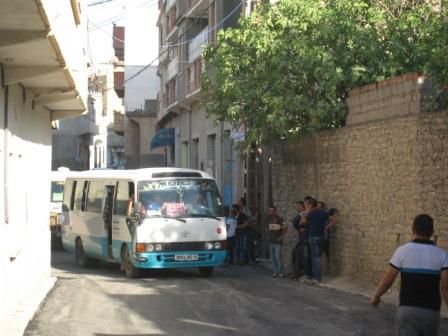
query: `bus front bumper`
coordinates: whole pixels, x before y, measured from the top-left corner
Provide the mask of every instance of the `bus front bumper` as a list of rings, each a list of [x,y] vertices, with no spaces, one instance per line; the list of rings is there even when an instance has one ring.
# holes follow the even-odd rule
[[[133,253],[132,256],[134,266],[140,268],[178,268],[201,267],[211,267],[218,266],[224,263],[227,254],[227,250],[217,250],[215,251],[210,251],[166,252],[140,253]]]

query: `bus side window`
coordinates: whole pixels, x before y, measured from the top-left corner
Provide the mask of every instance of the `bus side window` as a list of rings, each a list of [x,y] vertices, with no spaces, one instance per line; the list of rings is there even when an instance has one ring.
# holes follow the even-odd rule
[[[91,181],[89,184],[87,200],[87,207],[86,211],[96,213],[101,213],[101,210],[103,199],[104,183],[100,181]]]
[[[72,182],[72,187],[71,189],[67,189],[67,195],[69,195],[69,190],[70,190],[70,198],[69,202],[70,206],[70,210],[74,210],[75,199],[75,195],[76,191],[77,182],[76,180]]]
[[[65,185],[64,186],[63,199],[62,201],[63,211],[68,211],[70,208],[71,199],[73,182],[71,181],[66,181]]]
[[[130,187],[131,183],[126,181],[121,181],[117,183],[116,201],[114,205],[114,213],[115,215],[119,215],[126,216],[127,212],[128,204],[130,196]]]
[[[85,211],[85,206],[87,193],[88,181],[80,181],[79,183],[79,187],[76,189],[75,198],[74,210],[79,211]]]

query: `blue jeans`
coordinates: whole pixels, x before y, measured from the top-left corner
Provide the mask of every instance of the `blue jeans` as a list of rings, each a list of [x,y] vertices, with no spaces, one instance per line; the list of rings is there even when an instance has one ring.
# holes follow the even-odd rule
[[[273,273],[278,274],[284,274],[284,267],[282,259],[282,244],[270,244],[270,252],[272,261]]]
[[[245,232],[237,232],[236,237],[237,242],[236,245],[236,262],[239,263],[247,263],[248,261],[248,240],[247,233]]]
[[[321,281],[321,263],[320,250],[321,238],[319,237],[310,237],[310,248],[311,252],[312,268],[312,274],[314,279],[318,281]]]

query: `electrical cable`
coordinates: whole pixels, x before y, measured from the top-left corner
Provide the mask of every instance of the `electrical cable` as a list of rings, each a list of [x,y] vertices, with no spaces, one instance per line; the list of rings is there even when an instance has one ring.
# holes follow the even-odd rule
[[[135,78],[145,71],[145,70],[149,68],[158,60],[159,60],[162,55],[168,52],[169,48],[182,45],[189,43],[194,40],[194,38],[177,44],[170,45],[164,50],[154,59],[133,75],[123,81],[123,84],[126,83]],[[228,19],[243,5],[244,1],[241,1],[230,13],[214,26],[207,31],[207,34],[212,31],[216,29],[220,26]],[[115,88],[113,87],[109,87],[111,88],[107,88],[103,91],[107,91],[113,89]]]

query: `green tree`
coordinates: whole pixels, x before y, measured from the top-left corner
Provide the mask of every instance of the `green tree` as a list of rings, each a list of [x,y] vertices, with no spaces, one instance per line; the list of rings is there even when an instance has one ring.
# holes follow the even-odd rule
[[[448,34],[444,0],[435,5],[427,1],[408,0],[284,0],[274,5],[261,6],[250,17],[242,19],[238,28],[219,31],[216,44],[207,48],[204,53],[205,67],[202,84],[203,100],[207,113],[222,121],[230,121],[236,129],[242,124],[246,127],[245,148],[254,143],[270,143],[294,138],[343,125],[347,111],[345,101],[349,90],[355,87],[412,71],[422,71],[432,76],[440,83],[446,82],[448,67],[447,54]]]

